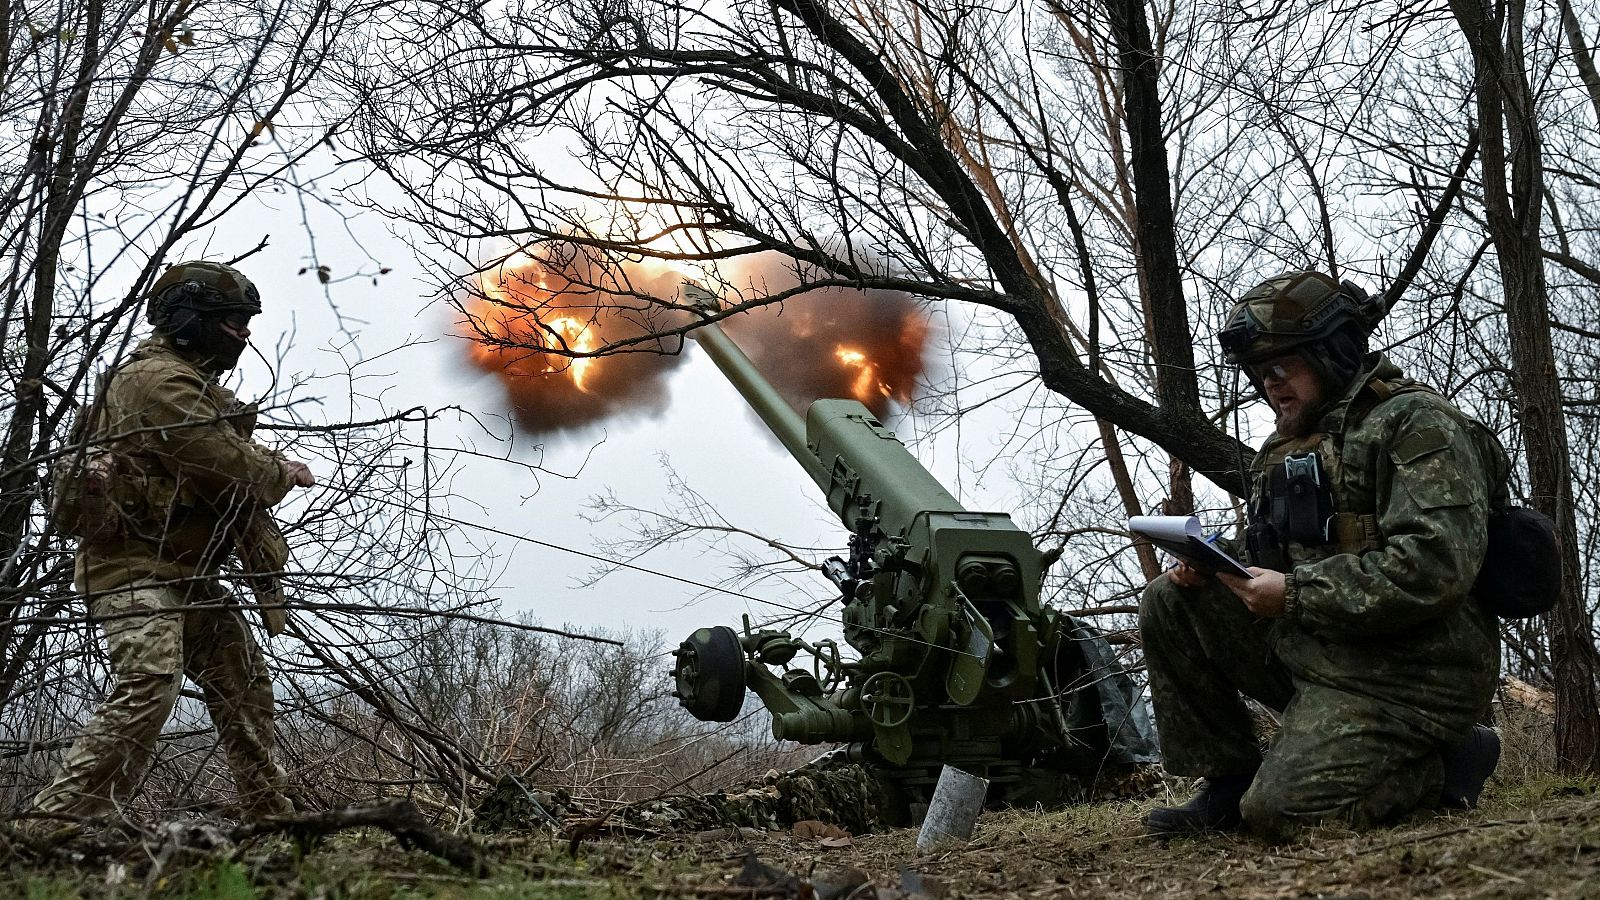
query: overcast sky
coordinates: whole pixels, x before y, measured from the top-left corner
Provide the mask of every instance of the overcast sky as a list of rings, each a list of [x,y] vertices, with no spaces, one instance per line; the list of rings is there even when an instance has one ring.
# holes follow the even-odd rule
[[[607,421],[555,439],[513,432],[502,391],[494,378],[466,364],[462,339],[451,334],[455,310],[430,298],[413,238],[374,214],[300,203],[292,194],[263,194],[226,218],[223,229],[176,251],[171,258],[232,258],[270,237],[267,249],[238,264],[261,287],[265,312],[253,325],[254,341],[270,359],[285,354],[279,384],[305,382],[296,396],[319,398],[321,409],[301,410],[311,422],[356,420],[421,405],[436,409],[459,405],[466,415],[447,414],[430,427],[433,444],[452,444],[491,456],[506,455],[571,477],[531,476],[524,468],[491,459],[461,457],[449,515],[549,543],[593,553],[597,541],[626,532],[623,520],[596,527],[581,518],[590,497],[608,491],[632,506],[665,509],[669,478],[657,458],[664,455],[686,483],[735,526],[798,545],[842,547],[847,537],[799,466],[770,437],[714,366],[691,343],[688,361],[668,375],[669,400],[658,416]],[[786,606],[831,595],[832,586],[818,576],[758,585],[748,593],[779,605],[768,605],[636,572],[616,572],[593,587],[577,587],[596,564],[579,556],[481,532],[472,537],[491,546],[500,572],[497,593],[508,616],[527,610],[546,624],[661,629],[672,643],[700,625],[735,624],[744,612],[758,621],[783,613]],[[1015,402],[994,403],[933,439],[922,434],[924,423],[907,416],[889,422],[918,456],[968,508],[1012,512],[1021,504],[998,441],[1020,420]],[[731,570],[726,557],[693,543],[648,553],[638,564],[693,581],[719,584]],[[268,368],[247,354],[232,382],[243,397],[260,397],[272,383]],[[1030,359],[1017,360],[983,391],[1001,392],[1032,375]],[[355,399],[343,374],[353,358],[368,359]],[[333,282],[325,289],[314,276],[313,263],[327,265]],[[1107,525],[1121,527],[1121,511],[1109,511]],[[347,275],[389,269],[374,280]],[[969,385],[982,373],[963,372]]]

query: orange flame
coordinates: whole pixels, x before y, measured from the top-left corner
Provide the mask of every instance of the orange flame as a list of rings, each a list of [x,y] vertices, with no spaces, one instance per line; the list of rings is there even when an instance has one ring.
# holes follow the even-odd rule
[[[550,332],[546,337],[546,345],[552,349],[560,349],[563,344],[571,351],[581,353],[591,352],[597,347],[587,324],[574,317],[564,316],[554,319],[550,324]],[[585,371],[597,361],[591,357],[573,357],[568,367],[574,386],[580,390],[585,390]],[[548,371],[554,371],[556,367],[552,366]]]
[[[881,398],[893,397],[893,388],[883,380],[878,367],[865,352],[853,347],[838,345],[835,351],[836,358],[847,368],[856,370],[857,374],[851,383],[850,390],[855,399],[865,404],[875,404],[881,402]]]
[[[549,433],[574,429],[614,415],[653,414],[665,407],[664,376],[682,361],[679,343],[649,340],[631,346],[640,351],[606,356],[586,356],[617,342],[635,340],[679,324],[671,315],[652,308],[639,294],[672,295],[681,276],[665,271],[650,271],[638,265],[603,269],[579,250],[568,257],[506,264],[473,280],[471,294],[458,302],[463,315],[456,332],[467,339],[468,361],[500,379],[519,424],[533,433]],[[614,291],[601,287],[619,281],[627,285]]]
[[[540,259],[523,258],[484,273],[458,303],[463,315],[456,332],[467,339],[467,358],[475,367],[498,376],[518,425],[532,434],[559,434],[612,418],[659,414],[667,404],[666,377],[688,357],[675,330],[689,324],[688,314],[665,308],[647,298],[676,298],[684,276],[657,262],[620,262],[570,244],[539,247]],[[922,355],[933,325],[911,296],[892,291],[821,289],[726,320],[727,331],[798,412],[820,397],[854,397],[881,418],[911,403],[928,364]],[[756,261],[738,275],[754,291],[787,289],[789,274],[782,261],[775,257]],[[586,356],[612,347],[620,352]]]
[[[564,353],[580,354],[593,352],[598,346],[590,324],[577,316],[559,315],[542,322],[539,311],[517,303],[506,306],[489,299],[473,297],[463,302],[470,336],[474,338],[469,350],[472,360],[482,368],[517,376],[555,376],[569,378],[575,388],[584,392],[586,376],[597,361],[594,357],[568,356]]]

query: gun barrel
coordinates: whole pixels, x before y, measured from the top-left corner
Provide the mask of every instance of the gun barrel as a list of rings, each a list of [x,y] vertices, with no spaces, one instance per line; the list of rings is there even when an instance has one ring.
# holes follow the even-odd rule
[[[808,445],[804,420],[760,373],[748,357],[716,323],[709,323],[695,330],[693,335],[719,368],[793,457],[819,486],[827,487],[827,475],[817,457]],[[690,285],[686,285],[685,292],[689,294]]]

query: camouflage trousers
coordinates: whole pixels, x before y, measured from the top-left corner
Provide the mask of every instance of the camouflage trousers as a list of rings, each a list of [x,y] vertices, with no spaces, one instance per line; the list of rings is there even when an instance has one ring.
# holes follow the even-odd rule
[[[1233,593],[1215,582],[1194,590],[1179,588],[1164,575],[1147,586],[1140,607],[1141,633],[1165,769],[1188,776],[1255,776],[1241,803],[1241,814],[1250,830],[1269,840],[1287,840],[1300,826],[1338,820],[1360,827],[1390,821],[1438,800],[1442,785],[1441,738],[1418,724],[1414,709],[1342,686],[1340,673],[1293,673],[1278,656],[1273,621],[1253,615]],[[1279,713],[1280,726],[1264,756],[1244,695]],[[1463,733],[1473,724],[1470,716],[1458,724]]]
[[[185,674],[200,687],[238,790],[242,813],[248,818],[293,811],[284,791],[286,776],[273,758],[273,691],[263,657],[239,610],[226,605],[229,595],[219,587],[200,584],[190,589],[135,584],[127,590],[93,598],[90,612],[104,632],[116,681],[113,690],[69,749],[58,777],[33,801],[37,811],[84,817],[106,814],[125,804],[144,778],[163,727],[175,705]]]

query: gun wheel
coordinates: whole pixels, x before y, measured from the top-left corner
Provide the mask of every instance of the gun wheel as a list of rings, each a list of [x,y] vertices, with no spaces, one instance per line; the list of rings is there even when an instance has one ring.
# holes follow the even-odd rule
[[[884,671],[870,676],[863,684],[861,690],[861,701],[869,720],[879,727],[894,728],[905,723],[914,711],[915,693],[911,682],[904,676],[894,672]]]
[[[685,640],[674,653],[677,665],[673,671],[680,705],[701,721],[728,722],[736,719],[743,705],[745,690],[745,655],[734,630],[724,625],[698,629]]]

